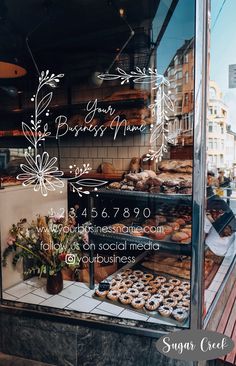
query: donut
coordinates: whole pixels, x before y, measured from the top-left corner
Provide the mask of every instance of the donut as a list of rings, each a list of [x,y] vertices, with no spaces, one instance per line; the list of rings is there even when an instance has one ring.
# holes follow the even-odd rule
[[[158,293],[151,296],[151,298],[152,298],[159,302],[160,303],[162,303],[164,299],[164,297],[160,294]]]
[[[140,291],[144,290],[144,286],[145,287],[143,283],[141,282],[137,282],[133,284],[133,288],[134,288]]]
[[[128,275],[132,274],[133,270],[128,268],[129,269],[124,269],[126,270],[122,271]]]
[[[171,293],[170,292],[170,297],[176,300],[177,301],[178,301],[182,300],[183,296],[181,293],[182,292],[175,291]]]
[[[139,297],[137,298],[138,297],[134,298],[131,303],[131,304],[134,308],[139,309],[143,308],[143,307],[145,304],[145,300]]]
[[[115,278],[117,280],[123,280],[128,277],[128,274],[124,272],[120,272],[122,273],[118,273]]]
[[[172,315],[173,309],[171,306],[165,305],[163,305],[158,308],[158,312],[164,317],[170,317],[171,313]]]
[[[147,279],[149,281],[153,280],[154,276],[152,274],[148,273],[147,273],[143,275],[142,278],[143,279]]]
[[[143,298],[144,300],[148,300],[151,296],[151,294],[149,292],[145,291],[141,291],[138,296],[139,297]]]
[[[130,295],[126,293],[124,293],[120,295],[119,299],[121,303],[126,305],[127,304],[131,304],[133,297]]]
[[[123,284],[127,287],[125,288],[129,288],[132,287],[133,283],[131,280],[127,279],[123,281],[122,280],[122,284]]]
[[[141,282],[145,285],[144,286],[150,285],[149,284],[150,281],[147,279],[145,279],[141,278],[140,281]]]
[[[176,222],[172,222],[168,223],[168,226],[171,226],[173,230],[174,231],[175,231],[179,230],[180,226],[178,222],[174,221]]]
[[[161,282],[157,280],[153,280],[149,282],[149,285],[153,287],[157,288],[161,287]]]
[[[165,235],[169,235],[173,232],[173,228],[171,226],[167,225],[165,225],[161,226],[162,229],[165,234]]]
[[[176,292],[180,292],[183,296],[183,294],[187,293],[188,289],[187,291],[187,288],[181,285],[180,286],[176,286],[174,290]]]
[[[113,301],[118,300],[118,299],[121,294],[118,290],[110,290],[107,295],[107,298]]]
[[[179,307],[175,309],[172,313],[173,318],[176,319],[176,320],[181,322],[188,318],[188,312],[183,308]]]
[[[128,279],[132,281],[133,282],[137,282],[138,281],[138,277],[132,274],[128,276]]]
[[[174,285],[173,285],[170,283],[164,283],[163,285],[162,283],[161,289],[164,289],[169,291],[169,292],[173,290],[174,289]]]
[[[158,292],[158,294],[162,295],[164,297],[168,297],[169,295],[169,291],[164,289],[159,289]]]
[[[190,296],[188,295],[184,295],[182,299],[184,302],[189,302],[190,304]]]
[[[174,299],[170,297],[166,298],[163,300],[163,305],[167,305],[172,307],[173,309],[177,304],[177,300]]]
[[[137,276],[138,277],[142,277],[143,276],[143,272],[140,270],[135,270],[134,272],[133,270],[133,275]]]
[[[160,283],[164,283],[168,280],[163,276],[158,276],[154,279],[156,280],[162,282]]]
[[[121,293],[126,293],[127,291],[127,287],[123,284],[122,283],[118,286],[117,290]]]
[[[190,303],[185,301],[179,301],[177,305],[177,307],[187,308],[186,309],[188,310],[190,306]]]
[[[150,294],[155,294],[157,292],[157,288],[155,287],[149,286],[149,285],[145,287],[145,291],[152,293]]]
[[[107,290],[103,291],[98,291],[100,290],[96,289],[95,294],[100,297],[107,297],[105,296],[109,293],[108,292]]]
[[[180,232],[182,232],[186,233],[189,237],[190,239],[192,235],[192,230],[188,228],[184,228],[180,230],[182,231]]]
[[[139,293],[140,292],[136,289],[134,288],[130,288],[127,290],[127,294],[131,295],[133,297],[137,297]]]
[[[186,294],[184,294],[190,296],[190,290],[187,290]]]
[[[169,283],[170,283],[175,286],[179,286],[181,282],[181,281],[175,278],[171,279],[170,278]]]
[[[190,288],[190,283],[188,281],[184,281],[183,283],[182,281],[182,286],[184,286],[188,291]]]
[[[147,300],[145,304],[145,308],[150,311],[153,311],[157,309],[159,305],[158,301],[154,301],[156,300],[151,298]]]
[[[110,283],[110,288],[113,290],[118,289],[118,288],[121,283],[121,281],[116,280],[112,280],[111,285]]]

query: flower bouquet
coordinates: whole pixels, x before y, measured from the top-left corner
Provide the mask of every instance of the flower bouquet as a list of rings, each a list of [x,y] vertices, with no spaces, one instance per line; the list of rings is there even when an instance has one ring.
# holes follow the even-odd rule
[[[86,233],[83,227],[76,226],[74,217],[69,216],[67,220],[63,217],[49,216],[38,216],[36,220],[29,223],[26,219],[22,219],[17,224],[13,224],[9,232],[9,236],[7,242],[8,246],[4,251],[2,257],[3,265],[7,266],[7,257],[12,254],[12,262],[14,266],[21,260],[24,259],[34,264],[27,269],[26,274],[33,274],[37,273],[40,276],[47,275],[47,291],[54,294],[60,292],[63,287],[63,281],[61,271],[65,267],[74,269],[79,266],[81,251],[81,244],[84,242]]]

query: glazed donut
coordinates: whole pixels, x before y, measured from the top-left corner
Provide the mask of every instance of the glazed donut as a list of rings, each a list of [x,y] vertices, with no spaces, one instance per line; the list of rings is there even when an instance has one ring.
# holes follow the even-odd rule
[[[154,276],[152,274],[148,273],[147,273],[143,275],[141,280],[144,279],[145,281],[145,279],[149,281],[153,280]]]
[[[131,304],[133,297],[130,295],[126,293],[124,293],[120,295],[119,299],[121,303],[126,305],[127,304]]]
[[[163,276],[158,276],[154,279],[156,280],[162,282],[160,283],[164,283],[168,280]]]
[[[145,291],[152,293],[150,294],[155,294],[157,292],[157,288],[155,287],[149,286],[149,285],[145,287]]]
[[[132,281],[133,282],[137,282],[138,281],[138,277],[132,274],[128,276],[128,279]]]
[[[182,300],[183,296],[181,293],[182,292],[177,291],[173,291],[175,292],[170,293],[170,297],[176,300],[177,301],[178,301]]]
[[[156,300],[151,298],[147,300],[145,304],[145,308],[150,311],[153,311],[157,309],[159,305],[158,301],[154,301]]]
[[[161,289],[164,289],[169,291],[169,292],[173,290],[174,289],[174,285],[173,285],[170,283],[164,283],[163,285],[162,283]]]
[[[108,292],[107,290],[103,291],[98,291],[100,290],[96,289],[95,294],[100,297],[107,297],[105,296],[109,293]]]
[[[188,290],[185,295],[191,296],[190,295],[190,290]]]
[[[138,296],[139,297],[143,298],[144,300],[148,300],[151,296],[151,294],[149,292],[145,291],[141,291]]]
[[[161,287],[161,282],[157,280],[153,280],[149,282],[149,285],[153,287],[157,288]]]
[[[129,275],[124,272],[120,272],[122,273],[118,273],[115,278],[115,280],[123,280],[127,278],[128,276]]]
[[[126,268],[123,272],[127,274],[127,276],[131,274],[132,274],[133,270],[128,268],[127,270]]]
[[[184,295],[182,299],[184,302],[189,302],[190,304],[190,296],[188,295]]]
[[[133,283],[131,280],[127,279],[123,281],[122,280],[122,284],[123,284],[128,288],[132,287]]]
[[[183,281],[181,285],[184,286],[188,291],[190,288],[190,283],[187,281],[184,282]]]
[[[166,298],[163,300],[163,305],[167,305],[172,307],[173,309],[177,304],[177,300],[174,299],[170,297]]]
[[[183,296],[183,294],[187,293],[188,290],[184,286],[180,285],[181,286],[176,286],[174,290],[176,292],[180,292]]]
[[[134,275],[138,277],[142,277],[143,276],[143,272],[140,270],[135,270],[133,271],[133,275]]]
[[[168,282],[175,286],[179,286],[181,282],[181,281],[175,278],[173,278],[168,281]]]
[[[113,279],[110,285],[110,288],[113,290],[117,289],[120,285],[121,283],[121,281],[118,281]]]
[[[133,299],[131,303],[131,304],[134,308],[139,309],[143,308],[143,307],[145,304],[145,300],[139,297],[137,297]]]
[[[170,317],[171,313],[172,315],[173,309],[171,306],[165,305],[163,305],[158,308],[158,312],[164,317]]]
[[[158,292],[158,294],[162,295],[164,297],[168,297],[169,295],[169,291],[164,289],[159,289]]]
[[[188,318],[188,312],[183,308],[179,307],[175,309],[172,313],[172,315],[176,320],[181,322]]]
[[[152,298],[159,302],[160,303],[162,303],[164,299],[164,297],[160,294],[158,293],[151,296],[151,298]]]
[[[107,295],[107,298],[113,301],[118,300],[118,299],[121,294],[118,290],[110,290]]]
[[[140,292],[136,289],[134,288],[130,288],[127,290],[127,294],[131,295],[133,297],[137,297],[139,293]]]
[[[133,288],[139,290],[140,291],[144,290],[144,286],[145,287],[143,283],[141,282],[137,282],[133,284]]]
[[[141,282],[145,285],[144,286],[150,285],[149,284],[150,281],[146,279],[141,278],[140,281]]]
[[[126,293],[127,291],[127,287],[122,283],[118,286],[117,290],[122,294],[122,293]]]

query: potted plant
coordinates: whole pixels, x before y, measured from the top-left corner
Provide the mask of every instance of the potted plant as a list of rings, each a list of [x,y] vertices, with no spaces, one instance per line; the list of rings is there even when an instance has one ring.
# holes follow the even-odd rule
[[[63,283],[62,268],[75,268],[79,266],[79,261],[81,254],[81,246],[86,235],[81,227],[75,225],[75,221],[73,216],[66,220],[65,217],[47,216],[38,215],[37,220],[30,223],[25,219],[21,219],[17,224],[13,224],[9,232],[9,236],[7,242],[8,246],[4,251],[2,257],[3,265],[7,266],[7,257],[13,253],[12,262],[14,266],[22,259],[30,259],[31,267],[27,268],[27,272],[32,274],[36,272],[40,276],[47,276],[47,284],[46,288],[48,293],[53,294],[59,293],[63,288]]]

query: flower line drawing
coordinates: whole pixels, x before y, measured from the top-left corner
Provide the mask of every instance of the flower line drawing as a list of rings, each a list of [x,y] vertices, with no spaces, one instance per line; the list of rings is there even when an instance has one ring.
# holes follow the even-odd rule
[[[25,186],[34,185],[34,191],[40,191],[43,196],[47,196],[49,191],[55,191],[56,188],[64,188],[64,183],[60,178],[65,174],[56,167],[57,157],[50,158],[48,153],[45,150],[42,155],[38,154],[38,147],[40,146],[40,142],[46,140],[44,139],[52,134],[48,129],[48,123],[42,124],[42,117],[40,117],[46,109],[46,117],[49,111],[47,109],[52,99],[53,94],[51,91],[41,98],[40,98],[39,94],[44,86],[55,88],[64,74],[49,74],[49,69],[46,72],[42,71],[39,78],[39,82],[36,93],[31,99],[34,103],[34,115],[31,115],[30,125],[22,121],[22,129],[23,133],[26,138],[34,148],[34,157],[28,152],[25,153],[25,159],[28,164],[21,164],[20,166],[23,172],[17,176],[17,179],[23,181],[22,185]]]
[[[137,66],[135,70],[128,73],[121,68],[117,68],[117,74],[111,74],[107,73],[98,75],[98,78],[106,81],[120,79],[121,81],[121,85],[123,85],[131,80],[135,83],[140,84],[142,83],[147,84],[151,84],[152,88],[155,92],[155,97],[154,102],[147,107],[151,109],[151,116],[155,119],[155,123],[151,125],[150,145],[156,144],[158,139],[160,142],[159,149],[150,149],[143,161],[152,160],[161,161],[164,154],[167,150],[167,143],[175,144],[175,140],[168,137],[168,111],[174,112],[174,104],[168,94],[168,89],[170,85],[169,80],[165,76],[158,73],[157,69],[145,68],[141,69]]]
[[[75,170],[75,176],[72,178],[68,179],[68,180],[73,192],[77,192],[80,198],[83,194],[88,195],[90,194],[90,191],[86,190],[84,190],[84,187],[89,188],[93,188],[96,192],[97,188],[97,187],[102,186],[108,183],[108,181],[101,180],[92,178],[88,179],[83,178],[83,179],[78,179],[78,177],[79,178],[84,175],[90,173],[88,172],[92,170],[89,163],[87,164],[83,164],[83,168],[78,168],[78,166]],[[74,181],[76,182],[71,182],[71,181],[77,179],[79,180]]]

